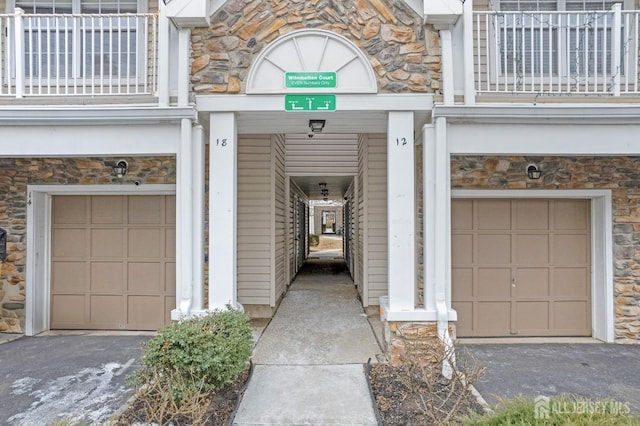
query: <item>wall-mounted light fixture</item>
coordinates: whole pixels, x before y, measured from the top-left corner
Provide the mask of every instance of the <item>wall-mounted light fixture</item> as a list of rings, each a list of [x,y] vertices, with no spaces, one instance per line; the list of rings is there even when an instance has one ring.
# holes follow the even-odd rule
[[[531,179],[538,179],[542,176],[542,172],[538,167],[536,164],[528,164],[526,168],[526,172],[530,180]]]
[[[323,182],[321,182],[318,184],[321,189],[326,189],[327,185],[327,183]]]
[[[128,162],[125,160],[119,160],[113,167],[113,172],[118,178],[122,178],[127,174],[128,170]]]
[[[309,120],[309,127],[312,133],[321,133],[323,130],[325,126],[326,122],[325,120],[315,120],[311,119],[313,120]]]

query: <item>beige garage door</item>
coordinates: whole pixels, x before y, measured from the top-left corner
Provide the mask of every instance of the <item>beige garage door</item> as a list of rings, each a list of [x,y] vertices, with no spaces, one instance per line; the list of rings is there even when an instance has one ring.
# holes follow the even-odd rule
[[[155,330],[169,322],[171,309],[175,306],[175,196],[54,196],[52,207],[51,321],[51,329],[108,329]]]
[[[516,336],[591,336],[590,243],[590,200],[475,200],[461,199],[452,201],[452,306],[458,313],[457,333],[459,337]]]

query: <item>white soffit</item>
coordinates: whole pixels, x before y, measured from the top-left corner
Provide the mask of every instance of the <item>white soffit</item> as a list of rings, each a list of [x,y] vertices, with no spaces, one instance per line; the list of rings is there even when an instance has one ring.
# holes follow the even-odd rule
[[[246,94],[307,93],[377,93],[377,82],[375,74],[366,56],[350,41],[345,37],[329,31],[317,29],[305,29],[292,32],[280,37],[266,47],[256,59],[248,75],[246,89]],[[285,72],[336,72],[336,87],[328,88],[299,88],[285,88]]]
[[[209,25],[212,6],[210,0],[174,0],[170,1],[167,1],[167,17],[179,28],[205,27]]]

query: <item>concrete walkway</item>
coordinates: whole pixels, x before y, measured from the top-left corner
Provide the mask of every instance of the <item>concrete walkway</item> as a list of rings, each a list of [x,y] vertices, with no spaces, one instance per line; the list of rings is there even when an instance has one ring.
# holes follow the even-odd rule
[[[364,366],[369,358],[374,360],[381,351],[357,297],[357,293],[342,261],[327,257],[309,260],[300,272],[282,302],[276,314],[260,339],[253,353],[254,373],[234,420],[235,425],[377,425],[376,419],[364,372]]]

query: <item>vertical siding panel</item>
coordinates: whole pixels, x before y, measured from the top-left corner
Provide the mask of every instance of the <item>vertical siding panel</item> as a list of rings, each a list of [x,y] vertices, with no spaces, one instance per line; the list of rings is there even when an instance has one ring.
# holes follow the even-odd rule
[[[387,156],[386,135],[382,134],[368,135],[367,154],[367,182],[365,191],[367,202],[367,222],[366,226],[367,240],[368,300],[369,305],[378,305],[380,296],[386,295],[388,291],[388,281],[387,258],[388,249],[387,230]]]
[[[285,154],[284,139],[282,135],[274,135],[272,139],[272,157],[274,164],[273,188],[274,192],[274,212],[275,216],[274,223],[274,247],[275,251],[274,256],[274,276],[275,280],[274,297],[272,301],[274,306],[285,291],[286,286],[285,267],[285,166]]]
[[[272,273],[271,268],[272,263],[271,254],[272,228],[271,211],[272,207],[271,184],[271,135],[240,135],[238,142],[238,299],[240,303],[247,304],[270,305]]]

